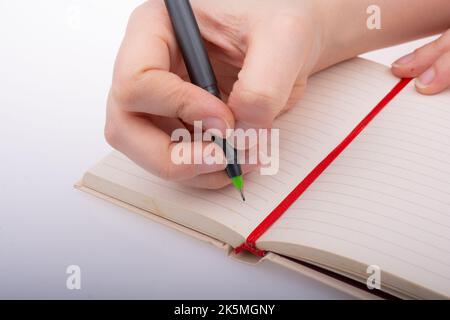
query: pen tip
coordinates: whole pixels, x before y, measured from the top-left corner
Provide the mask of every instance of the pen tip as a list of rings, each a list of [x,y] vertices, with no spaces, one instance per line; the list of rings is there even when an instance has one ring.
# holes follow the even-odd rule
[[[243,201],[246,201],[246,199],[243,193],[242,189],[238,190],[240,191],[240,194]]]

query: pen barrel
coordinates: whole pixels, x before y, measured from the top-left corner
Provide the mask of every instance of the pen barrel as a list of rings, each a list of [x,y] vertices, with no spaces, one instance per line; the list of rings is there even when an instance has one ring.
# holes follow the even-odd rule
[[[215,84],[204,88],[204,89],[218,98],[221,99],[221,95],[217,85]]]
[[[212,93],[220,98],[220,94],[217,88],[217,81],[207,54],[203,40],[191,6],[189,0],[165,0],[166,7],[169,13],[173,29],[189,75],[191,82],[196,85]]]
[[[217,81],[212,68],[195,16],[190,3],[188,0],[165,0],[165,4],[168,11],[177,42],[185,63],[191,83],[202,88],[220,99],[221,95],[217,85]],[[226,168],[227,175],[231,178],[243,175],[237,157],[237,151],[222,138],[218,138],[214,140],[224,151],[228,164]]]
[[[227,162],[226,171],[227,175],[231,178],[237,177],[242,175],[242,172],[241,167],[238,162],[238,153],[236,149],[228,143],[226,139],[220,139],[218,142],[216,139],[216,143],[221,146],[223,150],[226,157]]]

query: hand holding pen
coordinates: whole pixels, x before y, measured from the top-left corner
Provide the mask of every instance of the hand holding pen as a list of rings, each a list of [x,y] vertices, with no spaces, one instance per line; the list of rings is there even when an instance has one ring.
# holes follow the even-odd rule
[[[197,19],[214,72],[217,78],[216,89],[201,88],[191,82],[172,25],[168,12],[163,1],[149,1],[138,8],[132,15],[125,38],[117,58],[112,88],[108,104],[108,115],[106,134],[109,143],[145,169],[166,179],[177,181],[190,186],[215,189],[233,183],[226,171],[226,165],[209,164],[176,165],[171,162],[170,155],[175,144],[170,140],[170,134],[174,129],[191,125],[198,120],[202,121],[204,130],[212,128],[221,130],[224,134],[227,128],[270,128],[275,117],[294,104],[300,96],[309,70],[302,68],[301,56],[307,56],[314,40],[311,36],[304,35],[299,23],[288,23],[285,18],[264,19],[265,23],[252,30],[251,26],[278,10],[280,4],[269,2],[255,8],[253,3],[238,0],[224,1],[208,0],[200,3]],[[285,0],[284,9],[289,6],[292,11],[301,11],[301,6]],[[242,175],[258,167],[251,164],[242,164]],[[303,38],[302,43],[292,41],[293,34],[297,38]],[[218,87],[223,100],[219,99]],[[224,14],[215,16],[214,12]]]
[[[375,3],[371,0],[346,0],[328,1],[306,0],[192,0],[193,9],[223,101],[206,90],[191,83],[173,30],[171,21],[163,0],[152,0],[141,5],[132,14],[125,37],[117,58],[112,85],[108,101],[105,135],[109,143],[145,169],[160,177],[195,187],[217,189],[232,183],[225,171],[226,164],[202,164],[176,165],[171,160],[171,152],[176,145],[169,137],[174,129],[190,127],[196,121],[202,121],[204,130],[212,128],[224,132],[228,128],[270,128],[275,118],[297,103],[302,95],[308,78],[312,73],[364,52],[448,29],[449,14],[448,1],[432,0],[427,5],[434,8],[424,13],[422,0],[410,0],[406,11],[399,1],[384,2],[383,32],[373,32],[367,28],[365,12],[368,7]],[[433,67],[434,77],[421,91],[428,94],[442,90],[446,85],[445,38],[432,47],[438,50],[431,55],[426,54],[393,69],[396,74],[402,76],[418,76]],[[245,164],[241,166],[243,175],[258,166]],[[428,72],[425,80],[429,80],[432,73]],[[419,18],[421,22],[420,29],[416,23]]]

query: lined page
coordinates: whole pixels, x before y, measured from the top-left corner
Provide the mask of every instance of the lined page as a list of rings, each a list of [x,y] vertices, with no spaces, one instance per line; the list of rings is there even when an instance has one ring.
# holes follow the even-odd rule
[[[423,96],[416,93],[411,84],[394,100],[381,113],[284,215],[261,240],[291,243],[321,250],[369,265],[378,265],[382,270],[406,281],[392,285],[407,291],[406,280],[450,297],[450,95],[449,91],[437,96]],[[342,271],[351,272],[352,266],[341,264]]]
[[[134,204],[133,193],[144,195],[149,199],[147,208],[143,200],[138,205],[150,211],[157,202],[164,201],[207,217],[236,232],[245,238],[265,217],[362,119],[392,88],[398,80],[393,77],[385,67],[362,59],[355,59],[338,65],[318,74],[311,78],[304,96],[298,105],[277,120],[274,127],[280,129],[280,172],[274,176],[261,176],[258,171],[245,176],[245,191],[247,202],[242,202],[238,193],[231,187],[216,191],[199,190],[164,181],[146,172],[119,153],[115,152],[90,171],[90,175],[124,188],[131,192],[118,192],[115,196],[126,202]],[[218,239],[230,242],[219,235],[215,235]],[[96,184],[93,189],[99,189],[103,186]],[[195,221],[191,221],[191,227],[196,228]],[[107,190],[96,190],[105,193],[111,192]],[[160,210],[159,214],[170,215]],[[209,234],[208,230],[199,230]]]

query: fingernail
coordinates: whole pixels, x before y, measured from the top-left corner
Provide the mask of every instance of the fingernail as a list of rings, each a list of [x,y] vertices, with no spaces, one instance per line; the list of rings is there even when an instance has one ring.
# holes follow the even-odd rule
[[[229,127],[225,121],[219,118],[210,117],[202,120],[202,125],[204,130],[212,129],[216,129],[222,132],[222,133],[225,137],[226,131]]]
[[[414,52],[409,54],[408,54],[399,59],[392,64],[393,67],[397,67],[405,65],[411,62],[414,58]]]
[[[434,67],[432,67],[427,70],[417,79],[416,80],[416,86],[420,88],[425,88],[431,84],[435,78],[436,77],[436,73]]]

